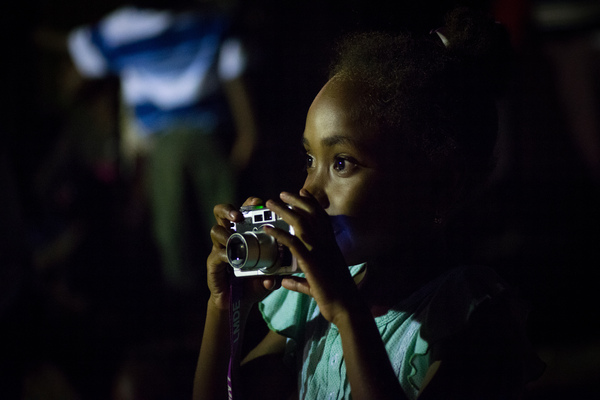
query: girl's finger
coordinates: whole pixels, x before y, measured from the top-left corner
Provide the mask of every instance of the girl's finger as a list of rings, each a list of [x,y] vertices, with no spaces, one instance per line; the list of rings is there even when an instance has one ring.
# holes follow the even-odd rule
[[[305,203],[303,204],[299,197],[294,197],[289,204],[292,208],[278,202],[271,200],[267,201],[266,206],[272,211],[281,217],[285,222],[294,227],[296,234],[297,235],[304,239],[305,233],[312,230],[308,227],[314,224],[312,216],[313,216],[313,208]]]
[[[291,215],[294,212],[287,206],[277,201],[272,200],[268,200],[265,205],[268,208],[280,216],[280,217],[284,218]]]
[[[273,291],[279,289],[282,285],[282,276],[271,276],[263,278],[263,287],[269,291]]]
[[[213,213],[218,224],[229,229],[231,222],[239,222],[243,220],[243,216],[241,212],[237,208],[230,204],[218,204],[213,209]]]
[[[240,210],[236,207],[230,204],[218,204],[213,209],[213,213],[218,224],[227,228],[229,228],[232,222],[239,222],[243,221],[243,215]],[[242,204],[245,206],[256,206],[264,204],[261,199],[257,197],[250,197]]]
[[[306,190],[302,190],[299,195],[293,194],[288,192],[284,192],[280,193],[281,200],[288,204],[292,205],[294,209],[301,210],[307,213],[313,214],[320,206],[314,197]]]
[[[262,199],[261,199],[257,197],[248,197],[244,203],[243,202],[243,206],[255,206],[262,205],[263,203]]]
[[[214,225],[211,230],[210,234],[213,245],[218,248],[224,248],[229,237],[231,233],[226,227],[219,225]]]
[[[308,258],[310,250],[312,249],[312,245],[301,240],[299,236],[293,235],[280,229],[275,228],[267,226],[265,226],[264,229],[266,233],[274,237],[276,241],[285,246],[289,248],[293,255],[297,258]]]
[[[305,294],[310,296],[311,294],[310,289],[310,285],[306,279],[304,278],[293,276],[289,276],[291,277],[286,277],[282,280],[281,284],[283,288],[293,291]]]

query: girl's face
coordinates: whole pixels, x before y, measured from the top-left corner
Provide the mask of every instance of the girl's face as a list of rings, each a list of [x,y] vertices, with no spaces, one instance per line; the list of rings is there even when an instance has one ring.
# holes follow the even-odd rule
[[[365,133],[351,117],[349,112],[351,103],[357,94],[347,83],[334,79],[328,82],[317,95],[308,111],[303,139],[306,155],[307,176],[303,188],[309,191],[315,197],[330,216],[343,215],[360,218],[367,214],[373,215],[373,210],[366,210],[372,197],[371,193],[380,179],[376,158],[370,150],[374,137]]]
[[[394,144],[384,140],[376,130],[370,131],[351,114],[353,102],[360,101],[364,95],[356,86],[335,78],[327,83],[317,95],[308,112],[303,140],[307,155],[307,175],[303,188],[307,190],[317,199],[328,215],[350,217],[353,226],[351,235],[352,247],[362,254],[359,258],[351,257],[353,261],[364,261],[365,255],[398,249],[399,244],[422,239],[421,233],[431,229],[434,218],[431,209],[430,187],[427,174],[407,157],[394,153]],[[382,161],[384,153],[393,160]],[[355,249],[359,242],[361,249]],[[345,254],[350,263],[349,255]]]

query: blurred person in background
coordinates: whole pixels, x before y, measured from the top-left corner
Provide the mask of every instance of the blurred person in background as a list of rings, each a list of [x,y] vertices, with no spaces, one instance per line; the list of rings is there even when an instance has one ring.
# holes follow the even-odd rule
[[[226,2],[210,1],[136,1],[112,11],[96,23],[77,27],[68,34],[68,49],[80,77],[95,79],[118,75],[121,91],[121,154],[136,154],[125,159],[141,159],[144,187],[147,192],[154,235],[160,253],[165,283],[174,292],[185,294],[197,289],[199,276],[194,273],[194,259],[205,256],[201,241],[195,241],[196,219],[208,226],[212,218],[212,204],[236,200],[236,176],[250,161],[256,141],[256,127],[249,96],[243,78],[246,66],[246,56],[241,39],[232,35],[232,23]]]

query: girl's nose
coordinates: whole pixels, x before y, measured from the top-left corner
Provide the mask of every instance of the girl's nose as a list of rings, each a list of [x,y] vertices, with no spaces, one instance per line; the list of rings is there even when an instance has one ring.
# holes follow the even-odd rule
[[[312,174],[308,175],[303,186],[303,188],[312,194],[319,203],[323,209],[327,210],[330,204],[323,184],[315,175],[317,174]]]

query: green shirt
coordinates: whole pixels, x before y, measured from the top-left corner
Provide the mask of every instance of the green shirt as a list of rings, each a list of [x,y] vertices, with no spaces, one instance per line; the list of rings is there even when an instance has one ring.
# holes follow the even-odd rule
[[[473,311],[484,302],[498,296],[506,289],[491,269],[483,268],[458,268],[447,273],[426,285],[401,302],[386,314],[374,319],[379,331],[400,384],[408,398],[413,399],[417,397],[430,363],[446,352],[443,346],[444,340],[464,330]],[[271,294],[259,304],[259,308],[270,329],[288,338],[285,358],[298,370],[298,393],[300,399],[351,399],[350,385],[347,378],[340,336],[337,327],[323,318],[315,301],[306,295],[281,289]],[[364,265],[351,266],[351,274],[356,274]],[[423,329],[425,323],[429,328]]]

